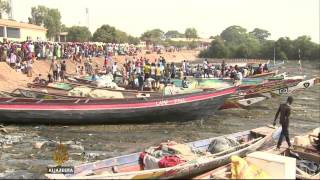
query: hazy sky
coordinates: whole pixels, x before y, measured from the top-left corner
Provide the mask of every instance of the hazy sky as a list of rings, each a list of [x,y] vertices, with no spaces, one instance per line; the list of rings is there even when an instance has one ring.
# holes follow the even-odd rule
[[[171,30],[177,30],[183,33],[186,27],[195,27],[201,37],[206,37],[219,34],[226,28],[231,25],[239,25],[250,31],[257,27],[268,30],[271,34],[270,39],[276,39],[283,36],[287,36],[293,39],[301,35],[307,35],[311,36],[312,40],[319,43],[319,22],[320,10],[319,0],[13,0],[13,15],[15,20],[27,22],[27,18],[31,15],[31,6],[44,5],[51,8],[58,8],[62,16],[62,22],[68,26],[77,25],[87,25],[86,8],[89,8],[89,21],[91,33],[103,24],[108,24],[128,33],[139,37],[145,30],[149,30],[155,28],[159,28],[164,31]]]

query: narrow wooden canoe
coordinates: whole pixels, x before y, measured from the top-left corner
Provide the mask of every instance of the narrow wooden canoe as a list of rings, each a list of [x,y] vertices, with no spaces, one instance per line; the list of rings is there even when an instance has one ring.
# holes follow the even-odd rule
[[[283,88],[287,87],[291,87],[295,86],[303,80],[299,79],[286,79],[288,80],[272,81],[256,85],[241,85],[239,89],[239,95],[250,95],[260,93],[264,93],[269,92]]]
[[[225,137],[236,139],[244,143],[216,154],[207,153],[206,155],[200,156],[178,165],[171,167],[146,170],[141,169],[141,166],[139,162],[139,157],[140,153],[136,153],[104,160],[81,165],[75,167],[75,174],[71,175],[46,174],[46,177],[53,179],[62,179],[66,178],[75,179],[161,179],[184,178],[196,175],[225,164],[229,162],[232,155],[244,156],[248,153],[256,150],[263,146],[263,144],[269,140],[274,129],[269,129],[268,134],[262,134],[251,131],[245,131],[228,135]],[[203,140],[187,143],[188,146],[195,150],[199,150],[205,152],[214,138],[213,138]],[[118,169],[117,173],[113,173],[112,169]]]
[[[260,74],[257,74],[249,76],[249,78],[255,78],[268,77],[276,75],[278,72],[278,70],[276,70],[274,71],[268,72]]]
[[[50,93],[43,92],[39,90],[32,90],[17,88],[19,89],[16,89],[9,94],[13,96],[14,97],[23,97],[28,98],[45,99],[73,99],[71,98],[83,99],[87,97],[75,96],[68,96],[67,93],[60,94]]]
[[[258,96],[259,95],[258,93],[256,97],[251,97],[247,98],[243,96],[236,96],[232,98],[228,98],[225,102],[219,109],[221,110],[225,109],[240,108],[246,108],[253,105],[257,104],[269,98],[267,97],[262,95]]]
[[[298,91],[304,90],[308,88],[312,87],[317,84],[317,80],[316,78],[312,78],[312,79],[305,80],[300,82],[293,86],[286,86],[273,90],[272,89],[272,94],[279,95],[290,94],[295,92]]]
[[[194,177],[191,179],[231,179],[231,163],[230,163],[223,166],[217,168],[208,172],[202,174]],[[263,149],[264,152],[268,152],[279,155],[282,154],[284,154],[287,149],[288,148],[282,148],[278,150],[275,151],[275,146],[273,146]]]
[[[79,87],[86,87],[92,89],[92,91],[95,90],[108,91],[113,92],[117,92],[122,93],[122,94],[124,98],[136,98],[142,96],[162,97],[162,93],[158,92],[148,91],[125,90],[118,90],[110,88],[99,88],[91,85],[75,83],[60,83],[67,85],[68,88],[65,88],[57,86],[58,87],[53,86],[43,85],[41,84],[29,83],[28,86],[31,90],[36,91],[44,91],[48,92],[48,94],[60,95],[64,96],[68,96],[68,92],[73,89]]]
[[[261,102],[272,97],[273,96],[279,96],[293,93],[297,91],[301,91],[306,89],[312,87],[317,84],[317,78],[313,78],[308,80],[306,80],[299,82],[301,79],[299,78],[297,79],[293,79],[289,81],[288,80],[288,84],[283,84],[279,83],[277,84],[271,83],[275,85],[274,86],[274,87],[266,85],[265,87],[261,86],[257,86],[257,87],[252,86],[252,89],[248,90],[247,92],[252,91],[250,92],[259,91],[255,93],[248,93],[247,95],[243,96],[236,96],[232,98],[227,99],[224,104],[219,108],[221,109],[242,108],[246,108],[253,105]],[[271,91],[267,90],[269,89],[273,89]],[[268,96],[265,95],[268,94]],[[241,94],[241,89],[240,92]]]
[[[318,153],[304,152],[303,151],[292,148],[288,148],[288,145],[287,147],[285,142],[284,144],[280,149],[276,149],[276,146],[274,145],[261,149],[261,151],[266,152],[272,154],[287,156],[292,152],[298,154],[300,158],[313,161],[314,162],[319,163],[320,159],[320,155],[318,151]],[[230,163],[223,166],[217,168],[210,171],[197,176],[194,176],[193,179],[231,179],[231,163]],[[319,179],[320,175],[320,173],[319,173],[315,175],[309,175],[301,170],[297,168],[297,172],[296,177],[298,179]],[[290,140],[293,141],[293,138]]]
[[[50,100],[40,99],[14,98],[0,98],[0,122],[5,123],[31,123],[54,124],[87,124],[98,123],[102,124],[107,123],[126,123],[149,122],[154,122],[184,120],[194,119],[203,115],[212,113],[219,108],[228,97],[236,92],[237,87],[233,87],[215,91],[207,91],[196,93],[159,97],[122,99],[54,99]]]

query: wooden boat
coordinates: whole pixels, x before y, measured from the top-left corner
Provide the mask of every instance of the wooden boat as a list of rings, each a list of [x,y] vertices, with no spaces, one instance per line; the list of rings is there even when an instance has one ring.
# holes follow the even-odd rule
[[[271,62],[273,63],[269,62],[267,66],[268,66],[269,69],[273,69],[278,68],[285,64],[284,60],[280,62]]]
[[[315,149],[309,149],[307,150],[303,147],[295,147],[295,144],[292,149],[284,145],[286,145],[285,143],[280,149],[276,149],[275,145],[261,149],[263,151],[272,154],[287,156],[291,156],[294,152],[295,157],[297,154],[299,158],[312,161],[318,163],[319,165],[320,161],[320,157],[319,150],[317,153]],[[197,176],[194,176],[193,179],[231,179],[231,165],[230,163],[223,166],[217,168],[210,171]],[[298,179],[319,179],[320,175],[320,173],[314,175],[310,175],[303,171],[297,167],[296,172],[297,172],[296,177]]]
[[[261,74],[257,74],[249,76],[249,78],[255,78],[268,77],[276,75],[278,72],[278,70],[274,70],[276,71],[265,72]]]
[[[277,81],[272,81],[256,85],[241,85],[239,89],[239,95],[246,95],[246,96],[259,93],[264,93],[273,91],[278,90],[282,88],[291,87],[295,86],[303,80],[300,79],[289,79],[285,80]]]
[[[118,90],[110,88],[99,88],[95,86],[82,84],[74,83],[56,83],[66,85],[67,88],[56,86],[54,85],[56,84],[48,85],[38,84],[32,83],[28,83],[28,86],[31,90],[41,92],[46,92],[49,94],[59,95],[64,96],[68,96],[69,92],[70,91],[75,88],[84,87],[90,88],[92,91],[97,90],[114,92],[118,92],[122,94],[123,98],[128,98],[147,97],[151,96],[154,97],[161,97],[163,93],[158,92],[146,91],[124,90]],[[29,97],[31,96],[26,96]]]
[[[23,97],[28,98],[45,99],[62,99],[81,98],[85,98],[87,97],[75,96],[71,96],[60,94],[48,93],[40,91],[31,90],[18,88],[19,89],[16,89],[10,93],[9,94],[13,97]]]
[[[247,98],[244,96],[235,96],[227,99],[224,103],[219,109],[220,110],[226,109],[239,108],[246,108],[253,105],[257,104],[267,99],[268,99],[268,97],[263,95],[258,94],[257,93],[255,97],[251,97]]]
[[[246,108],[255,104],[259,103],[276,95],[279,96],[293,93],[297,91],[301,91],[311,87],[318,83],[318,82],[317,78],[313,78],[308,80],[306,80],[299,82],[301,78],[299,78],[293,81],[292,80],[287,84],[280,84],[273,86],[275,87],[270,87],[271,91],[267,90],[269,89],[266,85],[263,89],[261,86],[256,87],[252,87],[251,91],[259,90],[258,91],[257,93],[248,93],[247,95],[243,96],[235,96],[227,99],[224,104],[220,107],[220,109],[241,108]]]
[[[305,76],[292,76],[290,77],[285,74],[287,73],[283,73],[275,76],[270,77],[254,78],[243,78],[241,82],[241,85],[256,85],[269,82],[272,81],[293,80],[301,80],[305,79]],[[229,85],[234,83],[233,79],[229,78],[191,78],[190,81],[196,81],[197,85],[201,87],[205,87],[207,88],[215,86],[217,84],[222,84]],[[176,81],[175,84],[181,84],[181,81],[175,80]]]
[[[313,78],[311,79],[305,80],[300,82],[297,84],[293,86],[288,86],[282,87],[278,89],[272,90],[271,93],[277,95],[281,95],[295,93],[293,92],[304,90],[308,88],[312,87],[317,84],[318,84],[318,82],[317,78]]]
[[[224,165],[210,171],[197,176],[192,177],[192,179],[231,179],[231,163]],[[278,150],[274,150],[277,148],[275,146],[271,146],[264,149],[261,149],[265,152],[266,152],[279,155],[284,155],[287,150],[287,148],[283,148],[283,147]]]
[[[9,93],[4,91],[0,91],[0,97],[11,97],[13,96]]]
[[[54,124],[79,124],[102,123],[125,123],[161,121],[170,121],[183,119],[187,120],[196,118],[205,114],[211,113],[218,109],[228,97],[236,92],[237,87],[230,88],[214,91],[205,91],[198,93],[194,93],[159,97],[123,99],[54,99],[50,100],[40,99],[16,98],[0,98],[0,122],[5,123],[31,123]]]
[[[206,139],[188,143],[186,145],[195,151],[203,152],[203,154],[192,158],[187,161],[172,167],[149,169],[144,171],[139,161],[140,153],[136,153],[104,160],[85,164],[74,167],[75,173],[71,175],[55,174],[46,174],[46,177],[53,179],[63,179],[67,178],[74,179],[162,179],[185,178],[205,172],[213,168],[218,167],[227,163],[232,155],[244,156],[249,152],[254,151],[260,148],[270,139],[273,129],[269,129],[268,134],[262,134],[256,131],[252,130],[231,134],[224,137],[235,139],[239,142],[243,142],[238,145],[218,153],[214,154],[209,153],[207,150],[210,144],[215,138]],[[118,172],[114,172],[115,168]],[[220,138],[222,137],[215,137]]]

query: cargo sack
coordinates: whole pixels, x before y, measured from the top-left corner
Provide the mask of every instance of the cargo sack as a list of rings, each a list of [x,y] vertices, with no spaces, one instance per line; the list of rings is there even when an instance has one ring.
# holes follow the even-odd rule
[[[243,159],[237,156],[232,156],[231,159],[231,175],[232,173],[231,179],[269,179],[271,178],[270,175],[269,175],[260,168],[255,165],[249,165],[246,160]]]
[[[221,137],[213,139],[209,145],[208,150],[211,154],[215,154],[229,149],[231,148],[239,145],[239,141],[238,143],[236,140],[225,137]]]
[[[281,126],[279,127],[273,132],[272,137],[275,142],[277,142],[279,139],[282,131],[282,127]]]

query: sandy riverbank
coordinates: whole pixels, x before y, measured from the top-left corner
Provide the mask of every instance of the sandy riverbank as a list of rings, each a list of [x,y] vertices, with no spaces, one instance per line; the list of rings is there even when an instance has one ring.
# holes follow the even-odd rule
[[[41,74],[45,77],[47,75],[49,70],[51,61],[47,60],[36,60],[33,65],[33,77],[28,77],[20,72],[17,72],[13,69],[5,62],[0,62],[0,91],[5,91],[10,92],[17,88],[27,88],[27,83],[31,82],[37,74]],[[154,53],[150,54],[138,54],[137,57],[146,57],[152,61],[160,57],[158,56],[162,56],[169,62],[180,62],[185,59],[191,61],[197,59],[198,51],[183,51],[179,52],[174,52],[159,54]],[[76,63],[71,60],[66,60],[67,66],[67,73],[74,73],[76,68]],[[126,58],[131,59],[133,56],[116,56],[112,59],[120,63],[124,62]],[[99,67],[103,67],[104,59],[102,58],[93,58],[93,63],[98,65]]]
[[[47,60],[36,60],[33,65],[33,77],[27,77],[27,75],[20,73],[22,72],[17,72],[13,69],[5,62],[0,62],[0,91],[10,92],[18,88],[27,88],[27,83],[32,82],[35,77],[39,74],[43,74],[43,77],[47,77],[50,67],[51,61]],[[161,54],[151,53],[153,54],[139,54],[135,57],[141,58],[139,57],[145,57],[150,60],[153,61],[161,56],[162,56],[169,62],[181,63],[183,60],[187,60],[191,62],[202,63],[202,61],[197,57],[199,52],[200,51],[181,51],[179,52],[168,52]],[[77,63],[71,60],[66,60],[67,66],[67,73],[71,74],[75,73]],[[227,64],[230,65],[240,64],[244,64],[248,62],[257,62],[257,60],[245,60],[238,59],[234,60],[226,60]],[[130,60],[134,56],[114,56],[112,59],[122,64],[126,58]],[[100,68],[104,65],[104,58],[92,58],[94,66],[96,65]],[[220,59],[209,59],[209,63],[220,63],[223,61]]]

